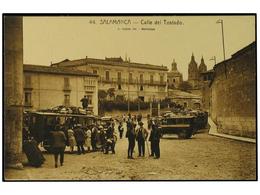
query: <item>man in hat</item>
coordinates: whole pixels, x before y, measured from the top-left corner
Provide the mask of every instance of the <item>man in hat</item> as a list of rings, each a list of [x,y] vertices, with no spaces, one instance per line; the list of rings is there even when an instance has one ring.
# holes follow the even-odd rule
[[[155,154],[155,159],[159,159],[160,157],[160,148],[159,143],[160,145],[161,132],[159,128],[157,123],[153,123],[152,126],[152,131],[150,136],[152,153],[151,155],[154,156]]]
[[[80,100],[82,103],[83,110],[84,108],[86,110],[88,106],[88,99],[86,95],[84,95],[84,97]]]
[[[127,122],[127,129],[126,136],[128,139],[128,157],[129,159],[133,159],[133,153],[135,145],[135,128],[133,123],[130,118]]]
[[[139,155],[138,155],[139,157],[142,156],[144,157],[145,155],[145,142],[148,136],[148,132],[147,131],[143,126],[143,122],[141,121],[140,120],[139,125],[141,127],[137,128],[136,134],[136,138],[138,145],[138,149]]]
[[[59,125],[56,125],[56,126],[54,130],[55,131],[51,131],[52,138],[52,142],[51,147],[52,145],[52,151],[54,155],[55,164],[55,168],[59,167],[58,166],[58,156],[60,156],[60,166],[63,166],[64,158],[64,153],[66,145],[66,137],[64,133],[61,129]]]
[[[82,128],[81,124],[77,124],[75,128],[73,129],[74,133],[74,136],[76,140],[78,151],[79,156],[81,154],[85,154],[85,150],[83,144],[84,146],[85,140],[85,134]]]
[[[108,128],[106,132],[106,141],[105,154],[108,154],[109,148],[111,148],[112,154],[115,154],[115,140],[116,142],[115,137],[114,124],[115,123],[111,122],[109,127]]]

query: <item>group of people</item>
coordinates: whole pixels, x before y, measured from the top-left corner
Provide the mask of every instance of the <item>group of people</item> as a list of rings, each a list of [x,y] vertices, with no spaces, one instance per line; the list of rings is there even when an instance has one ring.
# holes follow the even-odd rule
[[[115,144],[117,139],[114,126],[116,126],[112,120],[106,131],[105,132],[103,126],[93,125],[86,129],[83,128],[81,124],[77,124],[67,130],[67,137],[64,131],[60,125],[56,125],[54,130],[50,132],[51,134],[51,150],[54,155],[55,163],[55,167],[58,167],[58,156],[60,156],[60,164],[62,167],[64,160],[64,153],[67,143],[70,148],[70,153],[74,153],[75,146],[77,146],[77,154],[79,155],[84,154],[91,151],[95,152],[96,151],[100,151],[107,155],[111,151],[115,155]],[[87,148],[87,150],[84,149]]]
[[[133,156],[136,141],[137,141],[138,149],[138,157],[144,157],[145,155],[145,145],[149,146],[148,145],[147,139],[149,134],[149,131],[143,127],[143,123],[140,117],[137,121],[129,115],[128,117],[127,124],[127,129],[126,136],[128,139],[128,153],[127,157],[130,159],[134,159]],[[160,157],[160,146],[159,146],[161,135],[160,131],[156,122],[157,121],[152,121],[151,129],[149,139],[150,143],[151,153],[149,151],[149,147],[147,147],[148,153],[150,157],[154,157],[155,159],[159,159]]]
[[[77,147],[77,155],[85,154],[87,152],[91,152],[100,151],[107,155],[110,151],[115,155],[115,147],[117,139],[117,133],[115,130],[115,124],[113,120],[111,120],[106,130],[101,125],[95,124],[87,128],[83,128],[81,124],[74,124],[65,132],[60,125],[56,125],[53,131],[51,131],[51,135],[52,139],[51,146],[55,161],[55,167],[58,167],[58,156],[60,156],[60,164],[62,167],[64,160],[64,152],[67,144],[70,148],[70,153],[74,153],[74,148]],[[126,130],[125,136],[128,140],[128,146],[127,157],[132,160],[135,146],[137,141],[138,149],[138,157],[145,157],[146,146],[149,156],[153,157],[156,159],[160,159],[160,148],[159,146],[161,134],[156,121],[150,121],[151,124],[149,130],[145,129],[141,117],[135,118],[130,115],[126,118],[128,119],[120,121],[118,126],[119,138],[122,139],[124,131],[123,124],[124,121],[126,122],[127,132]],[[150,148],[148,145],[148,140],[150,143]]]

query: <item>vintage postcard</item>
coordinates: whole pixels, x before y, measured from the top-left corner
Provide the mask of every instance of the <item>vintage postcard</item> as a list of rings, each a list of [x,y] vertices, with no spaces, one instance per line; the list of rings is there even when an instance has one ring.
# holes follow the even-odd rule
[[[3,129],[4,167],[3,180],[8,181],[46,181],[69,180],[100,181],[193,180],[257,180],[256,127],[256,77],[256,14],[227,14],[217,15],[189,14],[101,15],[21,15],[3,14],[3,88],[4,124]]]

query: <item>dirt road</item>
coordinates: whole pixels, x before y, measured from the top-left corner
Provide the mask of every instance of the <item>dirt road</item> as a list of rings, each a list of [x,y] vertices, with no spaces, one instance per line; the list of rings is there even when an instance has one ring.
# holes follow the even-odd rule
[[[202,133],[194,136],[192,139],[182,140],[177,139],[172,136],[163,138],[160,145],[161,149],[161,158],[157,160],[149,157],[137,157],[133,160],[127,158],[127,139],[118,140],[116,147],[116,154],[105,154],[98,152],[88,153],[84,155],[70,154],[65,154],[65,162],[63,167],[54,168],[54,160],[52,155],[44,153],[46,161],[41,168],[26,167],[22,170],[6,169],[6,179],[39,180],[252,180],[256,179],[256,145],[248,143],[210,136],[206,133]],[[135,149],[135,156],[137,156],[137,146]]]

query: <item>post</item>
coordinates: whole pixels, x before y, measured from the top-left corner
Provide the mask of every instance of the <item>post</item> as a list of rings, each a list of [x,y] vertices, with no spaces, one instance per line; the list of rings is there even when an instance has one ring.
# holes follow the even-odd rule
[[[224,62],[226,58],[225,57],[225,50],[224,37],[224,33],[223,24],[223,20],[221,20],[222,36],[223,50]]]
[[[130,112],[130,104],[129,100],[130,96],[129,94],[130,86],[130,66],[128,62],[128,115]]]
[[[160,116],[160,99],[158,102],[158,116]]]
[[[225,73],[226,79],[227,77],[226,69],[226,65],[225,58],[226,60],[225,53],[225,49],[224,36],[224,32],[223,21],[224,20],[220,19],[216,22],[221,24],[222,38],[223,53],[224,61]]]
[[[23,18],[20,16],[4,16],[4,145],[4,163],[5,167],[22,168],[21,160],[22,156],[22,134],[23,112]]]
[[[152,101],[150,101],[150,116],[152,116]]]

